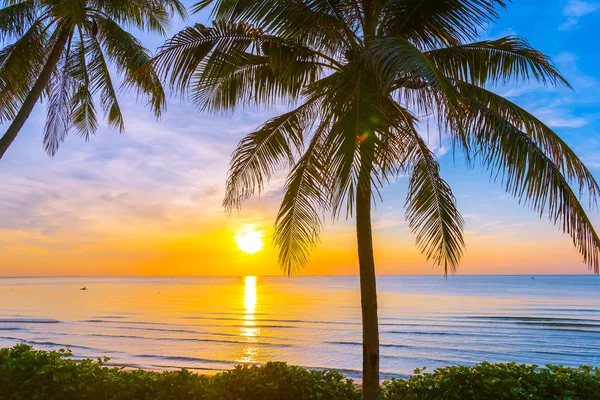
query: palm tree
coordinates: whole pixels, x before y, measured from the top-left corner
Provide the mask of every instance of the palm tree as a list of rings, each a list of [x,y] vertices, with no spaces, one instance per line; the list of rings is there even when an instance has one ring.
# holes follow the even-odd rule
[[[124,130],[124,123],[111,73],[111,63],[118,75],[123,76],[121,87],[125,89],[135,88],[139,95],[146,96],[154,113],[159,116],[165,105],[165,95],[156,73],[150,66],[150,55],[137,39],[125,30],[122,25],[163,34],[173,14],[185,15],[185,9],[179,0],[4,0],[0,13],[0,41],[4,46],[0,52],[0,122],[12,121],[0,141],[0,160],[20,131],[39,99],[46,98],[48,112],[45,127],[44,145],[47,152],[53,156],[72,127],[87,140],[98,129],[94,97],[98,96],[109,125]]]
[[[441,177],[438,161],[418,131],[418,123],[432,117],[440,127],[439,135],[463,152],[470,167],[479,162],[504,184],[507,191],[538,213],[545,213],[569,235],[587,263],[598,274],[600,240],[585,212],[576,192],[596,202],[600,188],[586,167],[558,135],[536,117],[492,91],[495,84],[533,80],[549,86],[569,86],[548,57],[530,47],[524,39],[516,37],[477,41],[477,31],[496,18],[503,0],[203,0],[196,4],[193,12],[212,7],[213,24],[209,27],[197,24],[178,33],[163,46],[156,57],[160,72],[178,90],[189,95],[203,111],[228,112],[240,107],[288,104],[292,110],[275,117],[242,139],[234,153],[228,177],[224,206],[231,211],[264,187],[274,172],[287,166],[290,170],[275,227],[275,242],[279,249],[279,263],[289,275],[305,264],[310,250],[317,244],[325,213],[356,218],[363,329],[363,391],[365,400],[379,398],[379,343],[375,267],[372,238],[371,207],[383,185],[401,175],[409,176],[406,218],[420,250],[447,274],[455,272],[464,249],[463,222],[450,187]]]

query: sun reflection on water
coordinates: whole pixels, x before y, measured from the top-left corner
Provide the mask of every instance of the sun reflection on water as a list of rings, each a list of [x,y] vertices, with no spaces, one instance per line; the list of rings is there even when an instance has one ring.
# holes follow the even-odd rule
[[[256,276],[246,276],[245,279],[244,296],[244,300],[245,312],[246,316],[251,315],[254,317],[256,306],[257,295],[256,292]]]
[[[251,345],[253,343],[257,343],[260,332],[260,328],[256,326],[255,317],[256,313],[257,293],[255,276],[246,276],[244,279],[244,314],[243,325],[240,329],[240,335],[243,343],[248,343],[248,346],[244,348],[242,357],[236,361],[238,362],[251,363],[256,363],[259,351],[258,347]]]

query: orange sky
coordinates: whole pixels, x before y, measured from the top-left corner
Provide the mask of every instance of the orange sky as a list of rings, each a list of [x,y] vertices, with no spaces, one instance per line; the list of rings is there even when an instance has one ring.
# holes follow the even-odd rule
[[[206,115],[180,99],[169,99],[167,112],[158,122],[133,95],[121,97],[126,129],[121,135],[100,122],[98,134],[88,142],[70,136],[53,159],[43,151],[44,106],[35,109],[16,141],[0,163],[0,276],[85,275],[281,275],[270,238],[285,176],[279,173],[261,197],[248,203],[240,213],[227,217],[221,206],[230,155],[241,138],[271,117],[287,110],[279,105],[267,110],[246,109],[227,116]],[[567,235],[562,234],[546,220],[523,208],[484,172],[478,169],[467,171],[460,157],[454,158],[448,143],[440,142],[434,124],[421,133],[440,160],[442,175],[452,188],[465,221],[467,250],[459,274],[529,274],[546,273],[579,274],[589,273]],[[596,27],[589,8],[586,14],[567,15],[562,1],[543,8],[545,24],[531,24],[529,16],[542,10],[533,2],[516,2],[483,35],[483,39],[522,34],[533,46],[551,56],[575,90],[521,84],[497,88],[498,92],[534,113],[550,126],[581,156],[596,177],[600,177],[600,96],[599,52],[589,51]],[[403,220],[407,181],[402,178],[381,190],[384,200],[373,215],[377,269],[379,274],[442,274],[419,254]],[[332,224],[326,222],[322,242],[301,274],[357,274],[355,237],[351,221]],[[252,256],[238,250],[233,236],[250,225],[264,232],[264,250]],[[155,49],[163,43],[163,37],[142,37],[147,48]],[[195,19],[175,24],[174,32],[193,22],[206,22]],[[600,227],[599,213],[591,211],[592,221]]]
[[[248,202],[240,212],[227,216],[221,205],[230,153],[241,135],[264,120],[265,114],[250,114],[250,123],[236,117],[208,119],[181,105],[158,124],[142,112],[130,118],[126,135],[100,135],[89,143],[76,142],[71,149],[67,144],[53,160],[45,156],[40,145],[26,151],[17,148],[1,165],[0,180],[4,184],[0,196],[0,276],[100,275],[281,275],[271,241],[272,229],[281,196],[284,174],[277,175],[261,197]],[[453,166],[451,156],[442,154],[443,172],[454,190],[466,223],[467,250],[459,274],[524,274],[547,273],[580,274],[588,272],[568,237],[506,195],[499,184],[489,184],[489,177],[479,171],[465,171],[464,166]],[[407,181],[403,178],[382,190],[384,204],[378,203],[373,216],[377,270],[379,274],[443,274],[440,269],[433,268],[417,250],[405,224],[403,207]],[[353,221],[326,222],[322,242],[301,274],[313,275],[326,274],[352,275],[358,273]],[[243,254],[235,244],[234,235],[250,226],[262,231],[265,239],[264,250],[254,255]],[[192,128],[206,125],[209,133],[228,139],[217,145],[212,135],[189,135],[172,120],[182,120],[184,113]],[[34,126],[43,122],[39,118],[27,124],[25,134],[31,134],[36,142],[41,139]],[[596,211],[591,214],[598,221]]]
[[[106,226],[105,221],[97,226],[90,222],[86,229],[94,234],[80,236],[75,232],[65,231],[50,237],[38,232],[12,232],[3,239],[4,248],[0,255],[0,274],[5,276],[74,275],[112,275],[116,276],[143,275],[279,275],[283,272],[277,267],[277,254],[271,242],[272,220],[257,213],[248,219],[235,215],[229,218],[222,213],[207,225],[194,223],[170,227],[152,223],[117,224]],[[537,240],[531,236],[531,232],[540,232],[548,224],[544,221],[534,221],[535,231],[529,227],[509,233],[499,231],[486,236],[467,230],[467,250],[459,274],[501,274],[588,273],[587,267],[583,265],[567,237],[550,228]],[[378,274],[442,274],[443,270],[433,267],[415,248],[414,239],[406,230],[400,219],[395,226],[376,226],[375,235],[377,268]],[[355,235],[350,222],[326,226],[322,242],[300,275],[352,275],[357,273]],[[235,234],[247,228],[260,230],[264,236],[265,246],[260,252],[250,255],[239,250],[234,239]]]

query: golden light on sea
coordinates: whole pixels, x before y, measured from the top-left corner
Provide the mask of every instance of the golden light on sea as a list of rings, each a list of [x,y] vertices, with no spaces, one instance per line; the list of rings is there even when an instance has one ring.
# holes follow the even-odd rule
[[[254,317],[256,306],[257,297],[256,290],[256,276],[246,276],[244,284],[244,299],[245,315]]]
[[[258,337],[260,333],[260,328],[256,326],[255,317],[257,300],[256,277],[254,276],[246,276],[244,279],[244,298],[243,296],[244,308],[243,325],[240,329],[240,335],[244,343],[249,344],[244,348],[242,357],[237,360],[238,362],[251,363],[256,363],[259,352],[259,348],[252,344],[259,342],[258,341]]]

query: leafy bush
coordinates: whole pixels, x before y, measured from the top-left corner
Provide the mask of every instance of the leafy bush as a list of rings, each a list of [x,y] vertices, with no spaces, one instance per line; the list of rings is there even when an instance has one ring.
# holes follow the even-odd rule
[[[415,375],[407,380],[399,380],[393,379],[384,383],[382,387],[382,397],[386,400],[486,400],[516,399],[539,400],[561,399],[578,400],[600,399],[600,370],[589,367],[570,368],[548,365],[544,369],[534,365],[522,365],[514,363],[502,364],[493,364],[485,362],[474,367],[454,366],[437,369],[432,373],[425,373],[420,369],[415,370]]]
[[[105,366],[107,359],[72,361],[68,350],[41,352],[21,343],[13,348],[0,349],[0,400],[195,400],[295,400],[306,399],[329,400],[359,400],[361,393],[351,380],[334,371],[313,371],[272,361],[262,366],[239,366],[211,377],[195,374],[185,370],[171,372],[129,371]],[[600,399],[600,370],[589,367],[570,368],[549,365],[543,369],[528,365],[483,363],[472,367],[445,367],[428,374],[418,369],[409,380],[395,379],[382,383],[382,400],[486,400],[517,399],[539,400],[560,399],[583,400]]]
[[[351,381],[335,371],[310,371],[300,367],[288,366],[284,363],[271,362],[261,366],[238,366],[233,370],[220,373],[212,377],[194,374],[184,369],[177,372],[127,371],[117,368],[108,368],[103,365],[109,359],[87,360],[77,362],[67,358],[72,355],[68,350],[52,351],[40,351],[23,344],[10,348],[0,349],[0,400],[84,400],[194,400],[198,399],[223,400],[235,399],[252,400],[257,399],[282,400],[309,399],[332,400],[360,399],[360,393]]]
[[[288,366],[284,363],[275,363],[271,362],[261,366],[237,366],[235,369],[218,374],[213,377],[207,388],[206,397],[207,399],[282,400],[319,399],[343,400],[361,399],[360,395],[352,381],[335,371],[314,371],[295,366]]]

